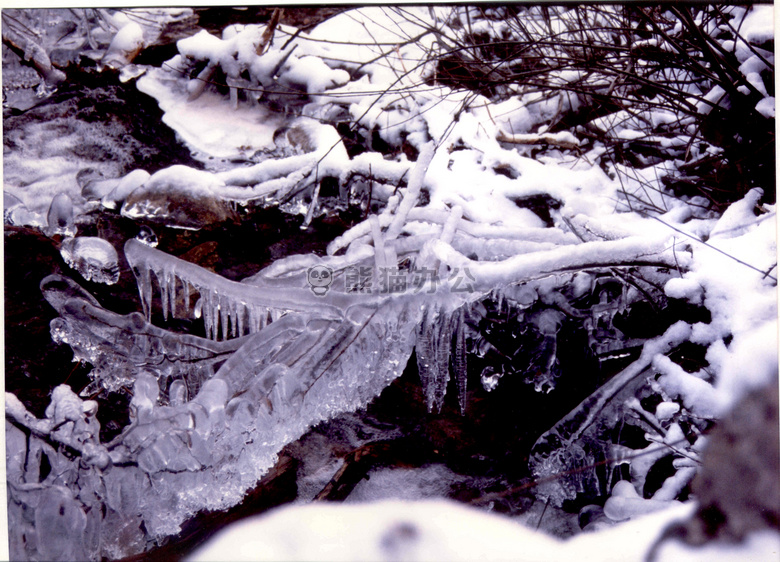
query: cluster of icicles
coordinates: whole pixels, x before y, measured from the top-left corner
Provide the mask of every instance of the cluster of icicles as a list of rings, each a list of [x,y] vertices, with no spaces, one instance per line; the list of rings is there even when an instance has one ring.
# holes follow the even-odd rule
[[[125,254],[137,279],[142,306],[147,319],[151,318],[153,294],[152,272],[160,289],[160,300],[164,319],[173,318],[203,317],[207,338],[226,340],[257,332],[286,314],[292,312],[313,312],[322,319],[342,319],[345,313],[344,301],[350,298],[358,302],[365,299],[333,291],[327,298],[316,296],[305,286],[259,286],[231,281],[197,266],[155,249],[135,239],[130,239],[125,246]],[[454,374],[459,391],[461,412],[466,408],[466,327],[464,307],[447,298],[446,302],[425,306],[417,336],[417,363],[429,411],[442,409],[451,370]],[[194,290],[199,294],[199,298],[193,299]]]
[[[259,288],[229,280],[190,263],[154,249],[138,240],[132,239],[125,244],[125,254],[137,279],[143,310],[148,321],[151,317],[153,292],[151,275],[153,271],[160,289],[161,306],[164,319],[189,317],[191,309],[194,316],[203,318],[207,338],[215,340],[233,338],[258,332],[269,323],[277,320],[287,312],[311,310],[312,303],[324,312],[323,317],[333,318],[335,313],[331,308],[316,302],[306,292],[305,288]],[[191,307],[193,291],[197,291],[200,297]]]

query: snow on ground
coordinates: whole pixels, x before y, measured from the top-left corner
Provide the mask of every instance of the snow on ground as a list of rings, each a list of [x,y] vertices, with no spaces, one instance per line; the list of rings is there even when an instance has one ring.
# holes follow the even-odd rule
[[[693,504],[680,505],[596,533],[585,533],[563,542],[513,522],[509,519],[449,501],[424,501],[408,502],[395,500],[351,505],[315,504],[280,508],[268,514],[237,523],[220,533],[190,557],[192,561],[229,560],[332,560],[351,561],[428,560],[473,561],[558,560],[644,562],[646,554],[666,526],[689,515],[693,509]],[[780,533],[766,531],[753,534],[742,544],[710,545],[700,548],[684,546],[673,540],[665,541],[658,550],[657,562],[705,560],[709,562],[764,561],[776,559],[780,551]]]

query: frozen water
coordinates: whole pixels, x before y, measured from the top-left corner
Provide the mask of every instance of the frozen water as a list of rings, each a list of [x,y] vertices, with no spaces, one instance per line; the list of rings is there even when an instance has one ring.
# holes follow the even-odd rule
[[[129,195],[147,181],[151,177],[149,173],[144,170],[135,170],[120,179],[113,182],[110,190],[102,196],[101,202],[104,207],[111,209],[116,209],[120,208]]]
[[[50,276],[42,281],[41,287],[45,297],[61,316],[51,322],[51,331],[54,341],[70,345],[74,352],[74,360],[84,361],[94,366],[90,374],[94,381],[87,393],[103,389],[115,392],[132,385],[138,372],[154,373],[158,378],[186,381],[189,389],[196,392],[202,382],[213,375],[217,365],[224,361],[226,355],[236,350],[241,340],[222,343],[187,335],[178,335],[148,324],[138,312],[123,316],[103,309],[94,298],[68,279],[60,276]]]
[[[235,324],[237,336],[239,321],[244,330],[253,333],[264,327],[266,318],[280,315],[288,311],[300,311],[313,312],[324,318],[342,318],[344,310],[351,301],[342,294],[330,292],[323,298],[315,296],[302,278],[299,287],[257,287],[228,280],[195,265],[159,251],[135,239],[130,239],[125,246],[125,255],[137,279],[142,304],[148,318],[151,314],[152,292],[151,272],[154,273],[161,291],[164,315],[178,315],[177,304],[181,295],[186,305],[190,286],[197,290],[201,297],[193,315],[199,310],[203,317],[207,333],[215,340],[222,329],[223,338]],[[181,315],[190,315],[190,310],[182,310]]]
[[[234,218],[234,214],[226,202],[221,199],[217,191],[224,184],[213,174],[181,165],[175,165],[157,172],[147,179],[142,174],[138,179],[132,174],[128,175],[117,188],[118,192],[108,195],[113,200],[120,200],[125,187],[131,188],[138,183],[143,182],[125,197],[121,210],[123,216],[137,220],[144,219],[176,227],[191,229],[198,229],[210,224],[223,222]]]
[[[453,333],[453,315],[443,310],[432,307],[426,307],[421,324],[417,340],[416,352],[418,369],[427,405],[429,411],[440,411],[443,405],[450,374],[449,366]]]
[[[345,501],[345,503],[372,502],[390,499],[407,500],[417,500],[448,497],[453,486],[464,481],[466,478],[455,473],[444,465],[438,464],[433,464],[417,469],[410,469],[386,468],[371,471],[366,479],[361,480],[355,487]]]
[[[53,198],[48,211],[47,218],[48,225],[47,232],[50,236],[52,235],[75,236],[76,232],[74,221],[73,203],[70,197],[65,193],[59,193]]]
[[[389,300],[379,310],[356,306],[334,321],[302,313],[287,314],[255,334],[223,343],[172,334],[151,326],[135,314],[124,317],[103,310],[74,283],[53,275],[43,283],[44,294],[62,316],[53,322],[54,335],[72,346],[78,357],[102,368],[102,385],[133,384],[132,423],[109,451],[114,464],[110,473],[95,475],[94,483],[81,482],[79,501],[96,490],[109,475],[138,482],[133,501],[121,506],[112,501],[115,518],[103,520],[100,529],[104,544],[130,555],[133,545],[123,544],[120,529],[143,522],[150,539],[173,533],[189,515],[202,509],[224,509],[237,501],[273,463],[278,450],[318,421],[365,404],[401,373],[413,349],[420,312],[419,302]],[[79,400],[71,391],[66,398],[57,397],[46,413],[52,424],[75,423],[75,428],[56,438],[64,440],[78,436],[81,411],[95,413],[94,405]],[[213,376],[194,377],[193,366],[214,364],[220,354],[230,353],[230,357]],[[19,406],[10,411],[29,426],[47,428]],[[186,393],[181,383],[171,384],[172,397],[163,392],[167,380],[186,380]],[[138,479],[139,471],[148,474],[155,485],[148,479]]]
[[[587,491],[598,493],[600,484],[597,479],[595,469],[600,458],[611,456],[611,452],[599,438],[602,427],[612,427],[622,416],[621,409],[626,407],[624,401],[635,396],[637,388],[645,383],[641,375],[650,366],[657,355],[680,344],[691,336],[691,326],[679,321],[662,335],[646,342],[639,358],[627,368],[602,386],[538,439],[533,448],[529,464],[536,477],[543,481],[537,487],[537,495],[548,499],[555,505],[560,506],[566,500],[572,500],[580,493]]]
[[[156,247],[158,243],[157,237],[153,230],[149,227],[143,224],[139,229],[136,239],[145,244],[151,247]]]
[[[65,262],[79,273],[85,280],[112,285],[119,280],[120,272],[117,253],[113,246],[105,240],[95,237],[79,237],[77,238],[69,238],[62,242],[60,252]]]

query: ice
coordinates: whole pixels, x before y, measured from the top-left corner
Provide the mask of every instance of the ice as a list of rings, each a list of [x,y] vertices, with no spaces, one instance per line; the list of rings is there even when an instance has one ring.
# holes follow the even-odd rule
[[[21,226],[25,225],[43,227],[46,221],[37,213],[30,212],[21,200],[17,197],[6,191],[3,192],[3,217],[5,223],[16,226]]]
[[[73,203],[70,197],[65,193],[59,193],[53,198],[48,211],[47,220],[48,224],[47,233],[50,235],[63,235],[67,237],[75,236],[76,232],[74,221]]]
[[[156,247],[158,243],[157,237],[153,230],[149,227],[143,224],[139,229],[139,231],[136,237],[137,240],[151,247]]]
[[[460,308],[455,319],[455,346],[453,362],[453,369],[458,391],[460,412],[465,414],[468,399],[467,394],[467,379],[468,371],[467,366],[465,312]]]
[[[35,527],[37,534],[37,551],[44,559],[55,560],[70,560],[83,559],[87,556],[84,550],[87,519],[78,502],[67,488],[59,487],[50,487],[41,493],[39,508],[35,512]]]
[[[72,268],[79,272],[84,279],[99,283],[114,284],[119,280],[120,272],[117,253],[113,246],[107,241],[96,237],[67,238],[61,245],[60,252],[65,262]]]
[[[216,365],[224,361],[224,357],[237,349],[240,339],[229,342],[216,342],[188,335],[178,335],[147,324],[138,313],[122,316],[103,309],[94,298],[67,278],[54,275],[43,279],[41,287],[45,297],[61,316],[51,322],[53,341],[70,344],[74,352],[74,360],[81,360],[94,365],[90,375],[94,382],[91,389],[118,391],[133,384],[139,370],[155,373],[157,377],[186,380],[189,387],[197,389],[202,382],[214,374]]]
[[[416,206],[426,173],[435,154],[435,147],[432,142],[425,145],[421,150],[418,159],[410,173],[407,190],[392,220],[388,226],[386,236],[388,240],[392,240],[397,237],[412,208]]]
[[[555,505],[561,505],[566,499],[572,499],[585,490],[598,490],[595,474],[595,454],[605,455],[610,451],[604,451],[594,438],[599,432],[602,421],[608,425],[620,416],[619,410],[623,407],[619,397],[633,397],[636,389],[645,381],[640,377],[658,355],[678,345],[691,336],[691,326],[679,321],[669,328],[663,335],[646,342],[639,358],[586,399],[553,427],[539,438],[533,447],[529,464],[537,478],[546,479],[538,488],[537,495],[548,498]],[[651,445],[656,450],[668,452],[663,446]]]
[[[193,101],[188,101],[186,92],[182,92],[175,80],[179,75],[175,72],[172,80],[165,71],[154,69],[138,79],[137,84],[139,90],[155,98],[165,113],[163,121],[178,133],[189,147],[195,158],[210,166],[218,165],[221,159],[227,160],[242,157],[249,153],[273,147],[273,134],[277,128],[285,124],[285,118],[262,107],[251,108],[242,104],[236,109],[220,95],[207,91]]]
[[[78,509],[83,511],[84,494],[91,494],[109,474],[136,481],[130,501],[111,499],[113,515],[103,520],[98,531],[103,537],[86,556],[94,559],[97,552],[137,553],[140,520],[149,539],[174,533],[188,516],[203,509],[223,509],[235,503],[273,463],[278,450],[319,421],[365,404],[402,373],[416,343],[425,298],[418,294],[375,301],[356,299],[338,315],[329,319],[326,306],[298,307],[282,316],[277,308],[254,302],[249,316],[273,316],[275,321],[252,335],[220,342],[166,332],[147,323],[136,313],[124,317],[105,310],[74,282],[53,275],[42,283],[43,294],[61,316],[51,323],[55,340],[72,345],[75,357],[93,364],[94,390],[132,387],[131,424],[107,451],[95,442],[91,453],[83,444],[78,447],[88,459],[110,458],[113,466],[108,474],[97,473],[93,484],[82,482]],[[182,276],[201,288],[204,314],[214,316],[209,321],[212,332],[223,326],[236,324],[229,291],[238,290],[220,278],[153,249],[132,239],[125,251],[133,268],[154,273],[164,286]],[[98,429],[82,419],[83,412],[95,416],[95,404],[82,401],[68,389],[61,398],[56,392],[47,413],[52,423],[37,421],[20,405],[9,413],[23,425],[43,431],[65,421],[67,428],[51,435],[66,442],[94,441]],[[267,290],[237,283],[243,294],[258,301],[257,292],[268,298]],[[437,350],[435,360],[448,372],[449,344]],[[58,455],[55,461],[74,468],[73,461]],[[100,512],[100,495],[93,497],[91,509]],[[176,289],[170,287],[166,290],[169,309]],[[149,475],[149,480],[138,480],[138,470]],[[119,529],[134,529],[126,539]],[[457,300],[439,308],[449,311]],[[452,327],[435,327],[451,334]]]
[[[354,311],[347,321],[307,321],[297,315],[288,315],[251,337],[200,390],[193,401],[178,407],[180,412],[190,411],[196,421],[190,442],[177,437],[177,432],[188,431],[189,417],[180,419],[175,408],[156,406],[156,378],[140,376],[135,383],[136,424],[122,440],[142,468],[151,474],[160,474],[167,483],[145,499],[140,507],[150,533],[170,532],[171,521],[182,521],[186,514],[206,506],[211,509],[231,504],[253,479],[247,475],[259,475],[269,466],[277,449],[302,433],[310,424],[365,402],[401,373],[414,344],[414,333],[418,319],[412,312],[417,306],[406,305],[392,313]],[[237,457],[243,473],[234,475],[216,486],[217,467],[205,472],[188,472],[201,465],[219,463],[228,451]],[[181,497],[176,508],[171,503],[171,494],[185,486],[194,486],[193,478],[200,479],[199,489],[210,489],[213,493]],[[248,426],[242,423],[229,432],[231,416],[254,410],[258,417]],[[267,411],[257,406],[268,398],[273,407]],[[197,449],[196,433],[204,441],[204,448]],[[362,360],[363,368],[356,370],[348,367]],[[246,433],[252,436],[252,446],[246,446]],[[226,414],[226,425],[218,422]],[[176,485],[171,481],[177,479],[183,483]]]
[[[227,204],[218,196],[218,191],[224,184],[213,174],[181,165],[175,165],[157,172],[144,181],[125,198],[121,211],[123,216],[137,220],[144,219],[180,228],[197,229],[210,224],[222,222],[233,218],[233,213]],[[137,182],[128,176],[129,186]]]
[[[449,495],[451,488],[466,479],[455,473],[444,465],[434,464],[416,469],[398,469],[388,468],[369,471],[368,478],[360,481],[343,503],[348,504],[374,502],[390,499],[419,500],[438,498],[445,498]]]
[[[431,241],[432,251],[436,257],[449,266],[468,269],[476,280],[475,287],[479,290],[491,289],[496,286],[531,279],[544,277],[552,274],[585,269],[594,263],[599,265],[638,263],[674,267],[676,258],[666,247],[667,235],[654,240],[648,237],[630,237],[615,241],[587,242],[578,245],[564,246],[549,250],[514,256],[498,262],[479,262],[467,258],[448,244],[440,240]],[[684,257],[677,253],[678,262]]]
[[[420,326],[420,330],[417,340],[416,352],[418,369],[429,412],[440,411],[442,407],[449,377],[449,353],[451,344],[452,334],[450,324],[452,319],[443,311],[427,308]]]
[[[492,344],[470,330],[471,317],[489,293],[499,314],[520,313],[521,327],[539,336],[530,361],[533,373],[521,373],[543,390],[552,390],[558,369],[560,326],[582,321],[596,353],[642,344],[643,340],[614,336],[610,319],[637,302],[644,287],[663,305],[665,297],[687,300],[710,311],[712,322],[674,325],[662,336],[646,341],[639,358],[579,405],[538,440],[529,463],[537,479],[536,497],[556,505],[585,494],[604,498],[612,488],[599,474],[629,462],[630,481],[616,484],[607,503],[606,514],[617,521],[666,505],[688,484],[701,444],[677,443],[706,428],[736,397],[776,376],[776,256],[775,208],[755,188],[718,219],[704,198],[683,202],[664,186],[685,158],[687,165],[716,154],[717,148],[668,133],[679,115],[666,110],[613,113],[588,124],[603,127],[607,138],[642,141],[663,150],[670,158],[660,162],[636,153],[642,167],[607,162],[604,145],[583,143],[584,154],[574,154],[583,131],[548,132],[550,121],[584,101],[571,94],[546,98],[517,89],[492,97],[435,85],[438,55],[471,27],[491,39],[510,31],[506,21],[461,17],[459,28],[444,23],[444,9],[369,8],[342,13],[307,34],[281,25],[267,50],[256,46],[265,26],[230,26],[220,38],[203,32],[179,42],[179,54],[158,69],[149,69],[138,85],[159,100],[165,119],[191,149],[206,170],[175,166],[151,175],[140,169],[117,180],[100,180],[80,193],[109,207],[121,205],[126,216],[192,229],[239,217],[235,202],[305,212],[308,226],[325,199],[319,190],[323,178],[338,178],[341,201],[357,202],[370,215],[329,245],[326,256],[294,256],[279,261],[239,284],[154,249],[153,233],[142,231],[124,250],[138,283],[143,312],[122,316],[103,309],[93,297],[62,278],[49,278],[42,288],[59,317],[50,323],[54,341],[71,345],[75,360],[91,363],[93,383],[83,391],[132,393],[130,425],[110,443],[98,443],[95,405],[57,386],[44,419],[37,419],[15,397],[8,397],[9,442],[25,453],[9,455],[9,507],[14,524],[25,531],[11,547],[29,557],[121,558],[136,554],[177,531],[190,514],[234,506],[275,461],[279,451],[314,423],[365,404],[401,373],[415,348],[426,405],[430,411],[443,409],[448,381],[454,377],[462,414],[467,406],[467,343],[483,356]],[[67,121],[73,133],[58,137],[35,126],[9,131],[9,146],[24,146],[24,162],[14,149],[5,164],[10,191],[6,220],[26,225],[52,207],[51,227],[68,214],[60,194],[71,197],[76,214],[84,207],[75,185],[84,163],[67,159],[89,132]],[[371,269],[375,284],[385,267],[438,272],[439,289],[395,294],[350,295],[341,283],[349,266]],[[387,160],[376,152],[350,158],[333,124],[357,121],[360,134],[370,133],[391,144]],[[765,96],[763,51],[735,37],[731,45],[747,83]],[[201,318],[207,339],[168,332],[147,322],[160,306],[163,318]],[[114,14],[116,59],[124,65],[139,39],[124,13]],[[678,365],[670,352],[685,341],[706,347],[706,367],[692,374]],[[378,547],[400,559],[410,546],[408,525],[383,527]],[[641,498],[653,463],[674,454],[674,471],[650,500]],[[764,8],[739,9],[734,24],[747,12],[742,32],[751,42],[767,39]],[[649,443],[644,449],[615,446],[612,431],[625,422],[639,429]],[[37,544],[42,527],[77,536],[83,551]],[[324,295],[315,295],[305,273],[315,266],[331,267],[336,279]],[[732,102],[719,88],[701,92],[690,86],[701,113]],[[88,239],[65,240],[63,251],[85,278],[94,274],[75,247]],[[483,387],[494,390],[507,369],[488,366],[482,373]],[[570,86],[590,78],[579,70],[555,72],[553,79]],[[118,179],[133,163],[96,165],[102,177]],[[611,299],[599,285],[608,275],[622,288],[622,295]],[[474,277],[466,294],[457,294],[458,271]],[[527,535],[509,554],[528,553],[537,541]],[[544,21],[560,26],[565,10],[552,9]],[[514,143],[545,143],[541,154]],[[225,76],[225,96],[209,84]],[[758,112],[770,114],[769,98],[758,101]],[[648,40],[642,48],[667,48],[664,42]],[[332,42],[334,28],[351,42]],[[45,458],[53,468],[41,483]],[[561,545],[545,542],[545,556]],[[644,392],[662,400],[638,401]]]
[[[186,287],[193,286],[200,294],[200,303],[198,307],[203,315],[208,334],[215,339],[219,333],[219,325],[223,326],[223,333],[228,329],[230,316],[253,317],[252,312],[264,309],[280,314],[289,311],[315,311],[324,317],[339,318],[343,316],[341,305],[348,303],[343,294],[329,293],[324,299],[315,296],[303,281],[299,287],[257,287],[228,280],[195,265],[166,254],[131,238],[125,245],[125,255],[138,281],[140,295],[147,318],[151,313],[152,294],[151,271],[155,274],[160,287],[165,287],[165,314],[173,314],[174,303],[178,302],[180,292],[187,294]],[[262,318],[261,314],[256,322],[250,322],[244,327],[252,334],[261,328]]]

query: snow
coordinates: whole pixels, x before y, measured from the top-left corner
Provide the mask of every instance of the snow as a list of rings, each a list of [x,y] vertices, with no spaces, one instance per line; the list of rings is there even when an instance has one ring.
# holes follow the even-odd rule
[[[669,419],[675,414],[680,411],[680,405],[676,403],[672,402],[661,402],[656,408],[655,414],[659,421],[664,421]]]
[[[717,222],[710,233],[710,238],[720,237],[723,238],[730,238],[742,233],[755,224],[757,219],[753,211],[764,194],[763,189],[759,188],[754,188],[749,191],[743,199],[731,205],[723,214]]]
[[[115,69],[119,69],[130,63],[135,56],[144,46],[144,30],[137,22],[128,22],[119,29],[110,44],[103,58],[102,63]]]
[[[719,402],[720,398],[711,384],[703,380],[704,373],[689,374],[667,357],[659,356],[654,359],[653,368],[662,375],[657,382],[671,398],[681,398],[687,409],[696,415],[707,418],[715,418],[723,409]]]
[[[760,45],[774,38],[774,9],[772,5],[754,5],[742,22],[740,29],[740,33],[744,39],[753,44]]]
[[[764,116],[768,118],[775,118],[775,107],[776,103],[774,97],[766,97],[759,101],[756,106],[756,110]]]
[[[613,489],[612,494],[604,506],[604,512],[612,521],[619,522],[657,511],[669,508],[669,502],[652,499],[644,499],[638,495],[633,485],[627,481],[619,481]]]
[[[220,533],[190,557],[192,561],[223,560],[227,558],[234,560],[413,560],[560,560],[573,559],[593,562],[606,560],[643,561],[650,547],[668,524],[691,513],[693,504],[681,504],[618,526],[595,532],[582,534],[566,541],[557,540],[499,516],[452,502],[427,500],[414,502],[386,501],[352,505],[315,504],[282,508],[235,524]],[[775,558],[780,547],[780,533],[769,531],[753,533],[743,544],[691,547],[669,540],[661,544],[656,559],[660,561],[691,560],[725,561],[734,560],[767,560]]]
[[[292,87],[303,86],[309,94],[317,94],[343,85],[350,81],[350,75],[343,69],[331,69],[319,58],[311,56],[306,56],[292,62],[285,68],[284,80]]]
[[[101,198],[101,204],[105,207],[111,209],[121,208],[121,206],[130,194],[137,188],[143,185],[151,176],[147,171],[139,169],[131,172],[119,180],[113,189]]]

